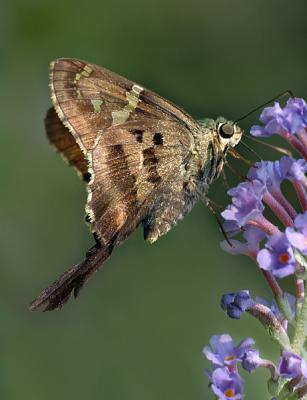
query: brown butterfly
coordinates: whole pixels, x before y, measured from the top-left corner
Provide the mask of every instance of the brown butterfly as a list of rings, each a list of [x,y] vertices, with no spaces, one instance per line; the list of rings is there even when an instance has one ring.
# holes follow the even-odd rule
[[[104,262],[110,255],[114,247],[124,241],[139,225],[143,225],[145,239],[152,243],[167,232],[188,213],[199,199],[207,203],[206,193],[211,182],[218,177],[223,167],[227,151],[238,144],[243,132],[235,123],[224,119],[197,121],[175,105],[149,90],[101,67],[76,59],[62,58],[51,63],[50,79],[52,106],[47,113],[45,124],[49,141],[69,164],[75,167],[80,176],[87,182],[88,196],[86,207],[86,218],[97,242],[87,253],[84,261],[68,270],[32,302],[31,309],[36,309],[45,303],[45,310],[51,310],[62,306],[69,298],[73,290],[75,298],[86,281]]]

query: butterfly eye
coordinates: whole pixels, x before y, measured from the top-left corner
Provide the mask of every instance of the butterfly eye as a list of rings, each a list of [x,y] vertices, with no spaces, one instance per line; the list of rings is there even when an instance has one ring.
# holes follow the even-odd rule
[[[234,133],[234,126],[232,124],[226,123],[220,126],[218,130],[219,134],[221,137],[226,139],[232,137]]]

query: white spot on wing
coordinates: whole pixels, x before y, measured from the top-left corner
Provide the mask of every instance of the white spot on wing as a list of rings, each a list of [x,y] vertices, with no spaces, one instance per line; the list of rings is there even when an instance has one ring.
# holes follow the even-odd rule
[[[121,110],[112,112],[113,124],[113,126],[119,125],[127,121],[129,117],[131,112],[133,112],[136,108],[139,101],[139,97],[140,93],[144,90],[140,85],[134,84],[131,90],[126,92],[126,98],[128,102],[128,104]]]
[[[93,105],[94,111],[95,113],[99,113],[101,110],[101,104],[103,103],[102,100],[96,99],[92,99],[91,101],[92,107]]]
[[[128,117],[129,119],[130,112],[124,109],[123,110],[117,111],[113,111],[112,113],[113,123],[112,125],[114,126],[119,125],[127,121]]]

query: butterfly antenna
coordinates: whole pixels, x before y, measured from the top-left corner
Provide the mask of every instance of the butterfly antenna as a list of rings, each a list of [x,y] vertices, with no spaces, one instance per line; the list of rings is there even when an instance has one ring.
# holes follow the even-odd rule
[[[256,157],[258,161],[261,161],[261,158],[256,151],[249,146],[241,140],[240,142],[244,148],[245,148],[249,151]]]
[[[255,142],[265,146],[269,148],[273,149],[278,152],[285,155],[292,157],[292,153],[290,150],[277,146],[271,144],[260,140],[248,135],[244,134],[244,137]]]
[[[287,95],[290,97],[294,98],[295,97],[292,91],[290,90],[286,90],[268,101],[253,109],[242,117],[233,122],[235,124],[244,119],[255,112],[267,105],[278,99]]]
[[[230,187],[227,177],[226,173],[224,169],[222,169],[222,177],[224,184],[225,185],[228,190]]]

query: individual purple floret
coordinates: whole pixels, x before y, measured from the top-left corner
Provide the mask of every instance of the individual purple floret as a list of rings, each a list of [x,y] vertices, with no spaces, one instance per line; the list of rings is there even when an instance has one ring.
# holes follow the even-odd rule
[[[241,362],[245,352],[252,347],[254,343],[253,339],[249,338],[242,341],[236,346],[234,346],[233,341],[230,335],[226,334],[220,335],[214,335],[210,340],[210,346],[206,346],[203,350],[203,353],[209,361],[211,361],[214,367],[220,367],[225,366],[230,367],[234,365],[238,362]]]
[[[283,111],[280,106],[278,102],[274,102],[274,106],[264,108],[259,118],[259,120],[266,126],[262,127],[258,125],[253,125],[250,132],[252,136],[262,137],[268,137],[273,134],[278,133],[282,130],[286,130],[284,129],[285,121],[283,115]]]
[[[259,251],[257,257],[257,261],[260,267],[261,268],[267,271],[271,271],[273,275],[278,278],[282,278],[292,274],[295,272],[295,263],[296,263],[291,245],[288,240],[284,233],[279,232],[270,236],[265,246],[266,248]]]
[[[245,182],[241,183],[236,187],[229,190],[228,193],[232,198],[232,204],[227,207],[221,214],[225,220],[232,221],[236,222],[239,227],[241,227],[251,220],[256,218],[262,214],[264,208],[263,204],[261,200],[263,195],[265,191],[265,186],[261,182],[257,181],[251,182]]]
[[[262,161],[254,163],[256,164],[250,168],[248,172],[247,176],[249,180],[253,180],[257,179],[263,183],[268,191],[275,190],[279,190],[280,185],[283,179],[279,166],[279,161]]]
[[[264,108],[259,118],[259,119],[262,123],[267,124],[275,118],[280,117],[283,115],[283,111],[278,102],[275,102],[273,106],[267,107]]]
[[[279,161],[279,167],[282,178],[285,179],[292,181],[299,181],[303,179],[307,170],[307,164],[306,160],[302,159],[297,159],[299,160],[294,159],[291,157],[283,156]]]
[[[251,167],[248,173],[247,177],[251,180],[257,179],[263,183],[266,187],[269,192],[279,192],[282,181],[286,179],[292,181],[300,181],[304,176],[307,170],[307,162],[303,159],[296,160],[291,157],[285,156],[279,160],[273,161],[263,161],[255,163],[255,166]]]
[[[250,372],[252,372],[256,369],[261,366],[262,359],[260,358],[259,351],[255,349],[250,349],[246,351],[243,357],[242,364],[242,366],[246,371]]]
[[[307,107],[305,102],[303,99],[295,98],[296,99],[290,98],[287,102],[286,106],[282,109],[279,104],[280,103],[275,102],[274,106],[265,108],[261,114],[259,119],[265,125],[263,127],[256,125],[251,128],[251,135],[259,137],[268,137],[274,134],[283,134],[290,133],[288,134],[302,133],[306,129],[307,123]]]
[[[279,375],[284,378],[300,378],[302,377],[307,378],[307,365],[305,360],[301,357],[294,353],[287,351],[283,351],[281,357],[279,361],[278,370]]]
[[[300,214],[296,217],[294,222],[295,224],[295,228],[287,228],[285,233],[288,240],[291,244],[291,245],[299,250],[302,254],[307,255],[307,212],[303,213],[305,214]]]
[[[300,98],[290,98],[287,103],[283,111],[284,118],[286,119],[288,123],[291,127],[291,133],[304,133],[307,125],[307,106],[305,100]]]
[[[243,357],[242,364],[241,364],[243,368],[244,369],[250,373],[254,372],[256,369],[260,367],[269,369],[271,374],[271,378],[275,381],[279,378],[278,377],[277,369],[273,362],[269,360],[263,359],[261,358],[258,350],[254,349],[250,349],[245,352],[245,353]]]
[[[243,290],[236,293],[232,293],[224,294],[221,299],[221,305],[222,309],[226,311],[229,317],[235,319],[239,319],[242,313],[246,311],[254,302],[251,298],[248,290]]]
[[[212,373],[210,377],[211,384],[211,388],[213,392],[219,400],[228,400],[230,399],[235,400],[239,400],[243,398],[244,383],[243,380],[237,372],[231,372],[226,368],[216,368]]]

